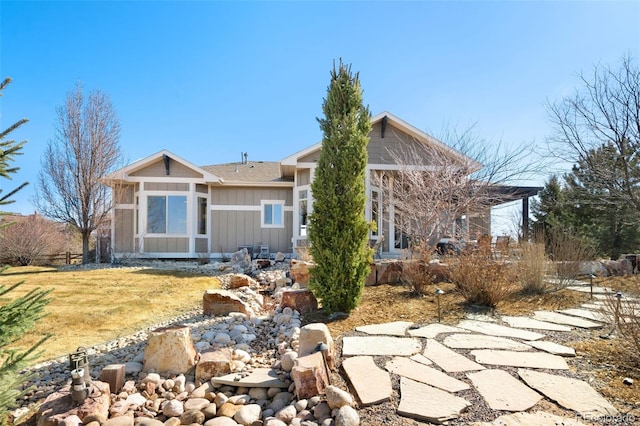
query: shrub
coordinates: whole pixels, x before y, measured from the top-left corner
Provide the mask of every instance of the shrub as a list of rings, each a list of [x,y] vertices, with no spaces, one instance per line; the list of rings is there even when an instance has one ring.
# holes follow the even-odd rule
[[[511,278],[511,269],[509,264],[503,262],[499,262],[491,258],[478,253],[463,253],[458,257],[456,262],[451,264],[449,272],[450,279],[455,285],[456,289],[463,297],[467,303],[479,305],[493,308],[508,295],[510,291],[507,284]]]
[[[416,246],[413,251],[414,259],[409,260],[404,262],[402,273],[402,282],[409,287],[414,294],[419,295],[430,293],[429,287],[435,284],[442,282],[449,281],[449,270],[447,264],[436,262],[431,262],[431,254],[434,250],[429,246]]]
[[[634,360],[640,364],[640,305],[624,297],[618,298],[615,293],[611,293],[605,300],[605,304],[604,311],[610,321],[617,330],[621,338],[624,347],[630,359]]]
[[[522,292],[526,294],[540,294],[545,292],[548,286],[545,281],[548,265],[547,258],[545,252],[545,247],[543,243],[534,243],[524,242],[519,245],[519,257],[518,261],[514,266],[518,281],[521,285]]]
[[[580,276],[581,265],[584,261],[593,259],[595,255],[595,248],[584,238],[575,233],[570,229],[551,228],[546,238],[548,246],[549,256],[554,262],[555,274],[557,281],[557,286],[560,288],[570,285]]]
[[[5,220],[12,225],[0,229],[0,245],[1,261],[6,264],[20,266],[49,263],[48,257],[69,251],[73,244],[73,236],[64,225],[48,220],[37,214],[26,216],[10,216]]]

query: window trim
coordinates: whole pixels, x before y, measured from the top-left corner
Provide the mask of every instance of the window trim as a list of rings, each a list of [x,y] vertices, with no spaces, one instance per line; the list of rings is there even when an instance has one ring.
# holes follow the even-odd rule
[[[261,200],[260,218],[260,222],[261,228],[285,228],[284,220],[285,204],[285,200]],[[273,206],[278,205],[280,206],[280,224],[265,224],[265,208],[268,204]],[[272,218],[274,212],[272,206]]]

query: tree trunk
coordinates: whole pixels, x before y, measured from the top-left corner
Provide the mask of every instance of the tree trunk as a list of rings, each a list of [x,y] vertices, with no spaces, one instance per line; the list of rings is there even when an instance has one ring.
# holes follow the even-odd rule
[[[89,262],[89,242],[90,234],[88,233],[84,233],[83,231],[82,236],[82,264],[88,264]]]

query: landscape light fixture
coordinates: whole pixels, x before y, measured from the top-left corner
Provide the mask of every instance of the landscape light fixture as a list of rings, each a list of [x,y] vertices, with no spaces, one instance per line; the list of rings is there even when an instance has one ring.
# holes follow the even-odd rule
[[[328,352],[330,348],[328,344],[324,342],[318,342],[318,343],[315,349],[316,353],[317,351],[321,352],[322,357],[325,370],[327,375],[328,385],[331,385],[331,374],[330,370],[328,366],[327,359]]]
[[[590,299],[593,299],[593,280],[595,277],[594,273],[589,275],[590,281]]]
[[[621,299],[625,296],[623,296],[622,292],[618,291],[615,295],[615,296],[617,300],[615,310],[615,317],[616,327],[619,327],[619,319],[620,311]]]
[[[86,385],[84,377],[84,369],[80,368],[81,369],[74,369],[71,373],[72,382],[71,385],[71,398],[73,402],[77,405],[81,405],[89,395],[89,389]]]
[[[437,301],[438,317],[438,321],[440,324],[441,320],[441,311],[440,296],[445,293],[442,289],[438,288],[436,288],[435,293],[437,297]]]

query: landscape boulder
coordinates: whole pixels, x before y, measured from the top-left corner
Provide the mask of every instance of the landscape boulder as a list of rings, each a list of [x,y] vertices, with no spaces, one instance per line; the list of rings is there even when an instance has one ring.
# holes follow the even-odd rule
[[[251,272],[252,266],[251,257],[248,252],[247,248],[242,248],[242,249],[232,254],[231,258],[231,262],[232,268],[238,272],[243,273],[247,273]]]
[[[376,263],[377,273],[377,284],[395,284],[400,282],[402,277],[403,265],[402,261],[393,260]]]
[[[317,300],[311,291],[307,289],[299,289],[297,290],[289,289],[283,291],[281,301],[280,303],[281,307],[289,307],[297,311],[302,314],[314,312],[318,309],[318,304]]]
[[[329,384],[329,377],[330,373],[327,369],[321,352],[316,352],[311,354],[297,357],[294,362],[294,366],[291,371],[291,377],[295,384],[295,391],[298,399],[307,399],[320,394]]]
[[[236,289],[242,287],[258,288],[258,284],[255,280],[248,276],[244,274],[230,274],[229,277],[229,287],[232,289]]]
[[[239,312],[251,317],[255,316],[253,309],[239,297],[231,291],[219,289],[206,290],[203,296],[203,314],[210,316],[225,316],[232,312]]]
[[[335,364],[335,348],[333,340],[327,325],[323,323],[312,323],[304,326],[300,329],[299,339],[298,354],[299,357],[315,353],[319,343],[326,344],[329,348],[325,356],[329,369],[333,369]]]
[[[165,375],[186,373],[190,369],[196,365],[197,357],[197,353],[191,337],[191,330],[188,326],[178,325],[177,326],[163,327],[150,332],[144,352],[143,367],[143,371],[148,372],[154,372]]]
[[[312,263],[296,259],[292,259],[291,261],[289,274],[292,280],[300,286],[300,287],[304,288],[308,287],[310,275],[309,269],[314,265]]]
[[[203,382],[210,380],[210,378],[228,374],[231,372],[232,358],[232,354],[230,348],[223,348],[216,350],[209,350],[201,353],[200,358],[197,364],[195,373],[196,381]]]

